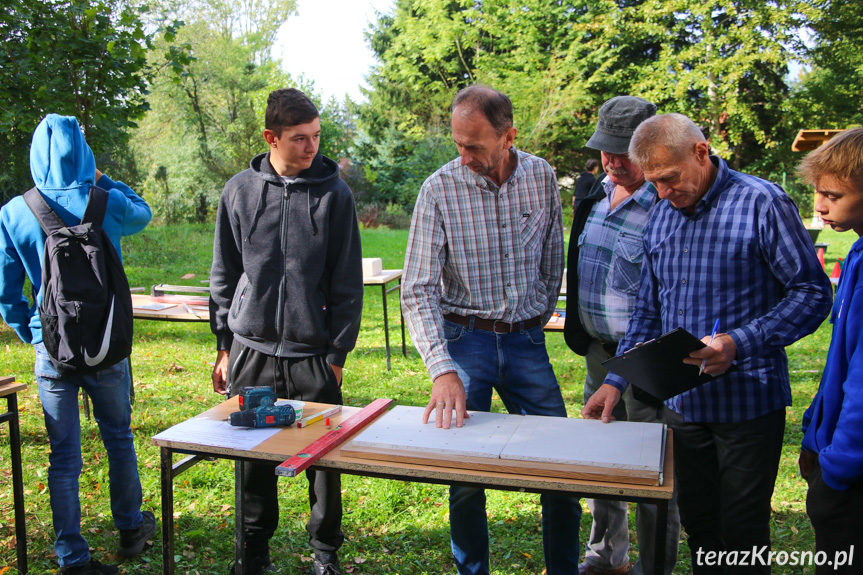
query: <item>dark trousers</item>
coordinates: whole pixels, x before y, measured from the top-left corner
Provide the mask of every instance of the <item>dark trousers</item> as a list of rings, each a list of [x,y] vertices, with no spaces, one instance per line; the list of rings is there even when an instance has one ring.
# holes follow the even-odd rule
[[[341,387],[324,356],[301,358],[279,358],[251,350],[235,340],[230,351],[227,381],[231,395],[235,395],[242,387],[268,385],[273,387],[280,398],[336,404],[342,404]],[[248,464],[244,466],[245,490],[243,496],[245,515],[244,525],[247,557],[258,556],[268,553],[269,541],[278,526],[279,510],[277,491],[277,477],[274,470],[277,464]],[[309,483],[310,516],[307,526],[311,546],[319,552],[336,552],[343,543],[344,536],[341,530],[342,511],[340,474],[309,470],[305,473]]]
[[[808,515],[815,531],[816,541],[816,551],[826,553],[826,559],[833,564],[816,566],[816,575],[835,574],[851,575],[863,573],[863,528],[860,521],[863,516],[863,483],[858,483],[846,491],[835,490],[827,485],[823,480],[821,467],[817,462],[807,479],[809,486],[806,503]]]
[[[748,421],[732,423],[686,423],[678,413],[665,409],[666,422],[674,432],[674,466],[681,523],[688,535],[694,573],[770,573],[770,567],[757,561],[745,566],[739,564],[745,551],[751,554],[753,548],[770,548],[770,533],[771,499],[778,470],[785,425],[785,413],[782,409]],[[732,566],[716,560],[718,552],[738,551],[738,564]]]

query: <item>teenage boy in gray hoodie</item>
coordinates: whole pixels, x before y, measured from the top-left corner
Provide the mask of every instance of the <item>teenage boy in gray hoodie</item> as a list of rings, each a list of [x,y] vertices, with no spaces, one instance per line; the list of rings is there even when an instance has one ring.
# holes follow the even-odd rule
[[[318,109],[306,95],[295,89],[281,89],[269,94],[263,134],[270,151],[252,158],[250,168],[233,177],[224,188],[218,208],[211,279],[211,329],[216,336],[218,353],[212,377],[215,393],[235,395],[245,386],[270,385],[281,398],[341,404],[342,368],[357,339],[361,318],[363,290],[360,235],[351,189],[339,178],[337,163],[319,153],[320,123]],[[279,518],[275,464],[246,464],[244,473],[245,545],[244,563],[247,575],[273,571],[269,555],[269,541],[277,527]],[[314,570],[317,575],[340,575],[337,551],[343,542],[340,474],[308,470],[306,475],[309,481],[310,516],[307,527],[315,553]]]

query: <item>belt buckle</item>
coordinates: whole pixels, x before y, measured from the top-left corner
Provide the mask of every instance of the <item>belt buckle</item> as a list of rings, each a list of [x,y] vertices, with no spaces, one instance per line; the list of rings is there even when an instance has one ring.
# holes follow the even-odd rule
[[[511,333],[512,329],[512,324],[505,322],[501,320],[494,320],[493,322],[492,329],[493,333],[504,334]],[[506,327],[506,331],[498,331],[497,325],[500,324]]]

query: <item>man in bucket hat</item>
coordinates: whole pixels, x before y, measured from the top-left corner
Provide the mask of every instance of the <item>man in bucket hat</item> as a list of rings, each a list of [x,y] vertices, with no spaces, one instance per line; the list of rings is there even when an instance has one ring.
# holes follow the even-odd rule
[[[600,109],[597,127],[586,146],[600,151],[602,164],[607,175],[597,182],[577,208],[572,227],[568,257],[568,284],[577,289],[577,296],[567,299],[567,319],[564,331],[567,343],[574,352],[585,357],[587,373],[584,390],[585,404],[608,375],[601,362],[616,354],[619,340],[623,337],[638,293],[643,256],[642,233],[657,199],[656,189],[644,178],[643,171],[629,160],[628,151],[630,138],[639,124],[656,113],[657,106],[639,97],[619,96],[606,101]],[[601,499],[587,499],[593,520],[584,563],[579,566],[579,574],[616,575],[631,572],[641,575],[653,573],[656,505],[638,503],[636,522],[640,553],[640,559],[632,567],[629,558],[628,506],[626,502]],[[614,417],[620,421],[662,422],[662,402],[634,396],[631,386],[615,409]],[[676,561],[680,526],[675,499],[671,501],[669,512],[665,573],[671,573]]]

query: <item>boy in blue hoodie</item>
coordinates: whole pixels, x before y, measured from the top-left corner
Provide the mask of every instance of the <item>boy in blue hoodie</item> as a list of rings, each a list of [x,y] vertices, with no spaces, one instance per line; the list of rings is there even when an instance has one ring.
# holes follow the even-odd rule
[[[833,327],[832,338],[819,390],[803,418],[804,437],[799,462],[801,474],[808,482],[807,511],[815,531],[817,552],[824,552],[833,565],[826,564],[816,567],[816,573],[863,573],[863,530],[859,524],[863,512],[863,279],[860,272],[863,267],[863,239],[858,239],[851,248],[841,275],[831,317]],[[863,127],[842,132],[806,157],[799,168],[800,175],[816,188],[815,210],[830,227],[837,231],[853,230],[858,236],[863,236]]]
[[[78,478],[82,469],[78,399],[79,389],[84,389],[91,398],[95,417],[108,455],[111,505],[114,524],[120,532],[119,555],[129,557],[139,555],[157,527],[153,512],[141,512],[142,493],[131,429],[130,378],[128,359],[95,374],[61,376],[52,365],[43,343],[38,305],[41,300],[42,259],[45,236],[22,196],[17,196],[0,209],[0,314],[21,340],[34,346],[36,356],[34,369],[51,449],[49,458],[48,483],[56,539],[54,545],[62,575],[98,575],[119,573],[116,566],[103,564],[90,556],[88,544],[81,534]],[[94,157],[75,118],[50,114],[43,119],[34,132],[30,152],[31,173],[36,186],[51,207],[67,225],[80,223],[87,204],[90,187],[95,184],[109,192],[103,227],[119,255],[121,237],[142,231],[152,218],[147,203],[123,183],[113,181],[96,169]],[[33,307],[24,295],[25,274],[32,286]]]

